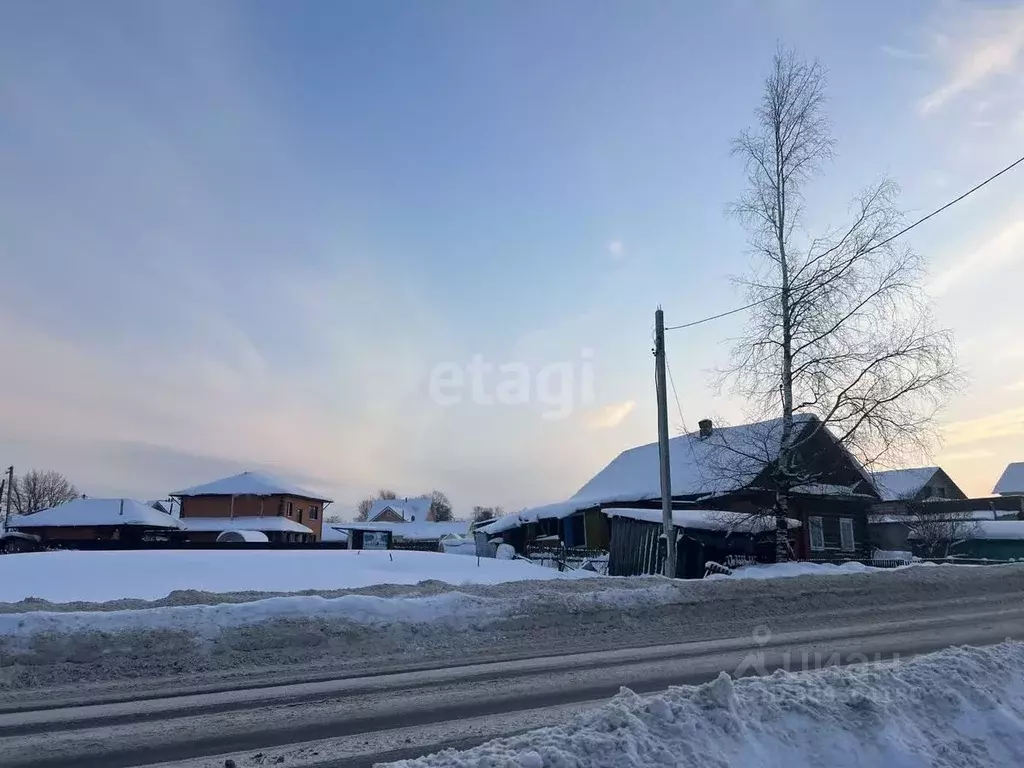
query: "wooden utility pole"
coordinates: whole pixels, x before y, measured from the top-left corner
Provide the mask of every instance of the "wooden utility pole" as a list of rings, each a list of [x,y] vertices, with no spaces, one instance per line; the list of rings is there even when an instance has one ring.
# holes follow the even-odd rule
[[[10,516],[14,478],[14,466],[10,465],[7,471],[7,495],[5,511],[5,518]]]
[[[676,546],[674,526],[672,520],[672,509],[667,398],[666,381],[666,370],[663,310],[659,307],[655,314],[655,350],[658,429],[663,531],[666,541],[665,575],[670,578],[676,578]]]

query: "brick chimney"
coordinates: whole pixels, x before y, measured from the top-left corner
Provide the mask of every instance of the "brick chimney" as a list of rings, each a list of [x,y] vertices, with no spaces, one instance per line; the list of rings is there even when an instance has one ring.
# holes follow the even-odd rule
[[[707,439],[713,434],[713,423],[711,419],[703,419],[698,422],[699,432],[699,437],[702,439]]]

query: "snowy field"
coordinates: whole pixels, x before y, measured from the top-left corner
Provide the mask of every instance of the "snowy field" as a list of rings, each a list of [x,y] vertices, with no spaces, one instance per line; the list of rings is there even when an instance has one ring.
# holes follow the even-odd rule
[[[493,741],[463,752],[449,752],[390,764],[394,768],[643,768],[652,766],[702,768],[738,766],[745,768],[864,768],[1006,768],[1024,765],[1024,643],[1007,643],[987,648],[956,648],[903,662],[832,668],[796,674],[777,673],[769,677],[734,680],[724,673],[711,684],[671,688],[660,696],[640,697],[625,689],[601,709],[575,716],[568,723]]]
[[[15,602],[30,598],[58,603],[75,602],[98,602],[122,599],[157,600],[182,589],[216,593],[241,592],[286,592],[351,589],[384,584],[405,585],[434,580],[456,585],[593,577],[591,572],[560,572],[519,560],[501,560],[416,551],[322,550],[259,550],[237,551],[213,550],[149,550],[97,552],[65,551],[0,556],[0,602]]]

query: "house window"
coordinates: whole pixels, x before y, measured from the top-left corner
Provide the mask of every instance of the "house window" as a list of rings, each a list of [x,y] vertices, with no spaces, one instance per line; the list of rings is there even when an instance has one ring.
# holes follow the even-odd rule
[[[286,505],[286,513],[288,517],[292,517],[293,515],[293,506],[292,502],[287,502]]]
[[[935,488],[935,496],[942,498],[946,498],[946,490],[944,486],[939,486]]]
[[[311,506],[309,510],[309,520],[316,520],[318,517],[318,508],[315,506]]]
[[[824,550],[824,539],[823,522],[821,516],[809,517],[810,539],[810,547],[812,551],[819,551]]]
[[[925,485],[927,486],[923,486],[921,493],[922,494],[921,498],[926,499],[931,498],[932,494],[931,490],[931,486]]]
[[[848,552],[855,551],[855,541],[853,520],[849,518],[840,518],[840,531],[841,547],[843,551]]]

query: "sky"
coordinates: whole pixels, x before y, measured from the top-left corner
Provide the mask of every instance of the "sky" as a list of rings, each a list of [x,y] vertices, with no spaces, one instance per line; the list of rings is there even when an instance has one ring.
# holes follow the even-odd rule
[[[729,141],[749,124],[777,44],[824,63],[838,154],[808,201],[808,227],[826,229],[842,222],[855,192],[887,174],[901,185],[900,205],[911,218],[937,207],[1024,153],[1024,6],[1008,2],[819,3],[809,0],[697,2],[563,1],[313,2],[167,0],[81,3],[43,0],[0,6],[0,464],[60,469],[85,493],[149,498],[245,469],[266,469],[331,495],[341,516],[381,486],[408,496],[439,488],[461,513],[476,505],[516,508],[567,498],[623,449],[657,439],[650,334],[658,304],[672,326],[741,305],[732,280],[751,263],[745,232],[725,211],[744,186]],[[914,231],[907,241],[927,257],[938,317],[954,331],[969,383],[940,416],[941,443],[926,460],[941,464],[969,494],[988,494],[1007,462],[1024,459],[1024,172],[1021,168]],[[668,334],[668,358],[681,405],[670,412],[673,431],[704,418],[736,422],[745,406],[711,381],[744,320],[735,316]]]

